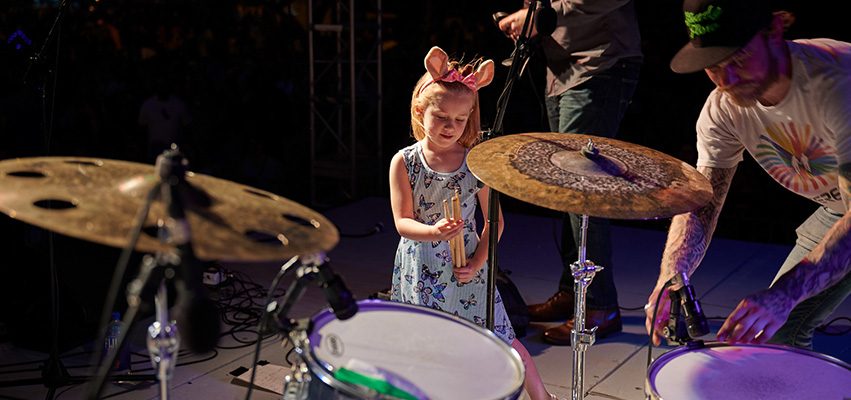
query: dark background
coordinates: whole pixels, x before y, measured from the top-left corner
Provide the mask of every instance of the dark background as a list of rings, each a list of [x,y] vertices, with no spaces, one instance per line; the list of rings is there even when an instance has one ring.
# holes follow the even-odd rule
[[[49,46],[45,63],[30,65],[29,59],[40,50],[57,14],[56,2],[25,0],[0,0],[0,159],[36,156],[86,156],[154,163],[144,157],[145,131],[136,124],[140,104],[151,95],[156,78],[169,78],[174,93],[188,103],[193,119],[180,146],[195,170],[271,191],[310,207],[307,183],[308,106],[307,1],[111,0],[81,0],[71,3],[60,27],[61,36]],[[492,12],[516,10],[521,1],[435,1],[413,2],[383,0],[384,161],[411,142],[408,109],[412,87],[423,71],[422,58],[435,44],[454,57],[508,59],[514,45],[493,26]],[[676,75],[667,66],[671,57],[686,41],[679,0],[640,0],[636,2],[645,59],[638,88],[617,139],[653,148],[692,164],[696,159],[694,123],[712,84],[704,74]],[[775,183],[747,155],[735,178],[716,236],[792,245],[794,229],[816,206],[790,193]],[[29,322],[45,315],[46,274],[50,245],[45,232],[2,216],[5,279],[1,291],[5,320]],[[77,325],[84,332],[98,316],[102,291],[79,288],[105,288],[118,255],[116,250],[56,235],[52,254],[60,274],[62,295],[68,298],[64,326]],[[505,115],[505,134],[547,131],[542,105],[544,66],[541,53],[536,55],[514,90]],[[786,38],[830,37],[842,40],[851,39],[838,10],[813,7],[824,3],[789,0],[775,3],[798,16]],[[495,83],[480,92],[483,126],[488,127],[495,118],[497,97],[509,69],[497,66]],[[503,196],[505,211],[551,215],[556,214]],[[614,221],[619,224],[665,230],[668,220],[651,221]],[[386,196],[385,184],[361,195]],[[265,176],[257,172],[259,162],[274,166]],[[315,1],[314,7],[331,7],[333,1]],[[52,130],[44,123],[52,115]],[[9,335],[18,332],[10,322]]]

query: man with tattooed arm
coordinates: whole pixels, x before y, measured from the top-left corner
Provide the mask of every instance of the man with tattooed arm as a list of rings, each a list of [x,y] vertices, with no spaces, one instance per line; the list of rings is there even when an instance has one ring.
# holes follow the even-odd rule
[[[851,44],[828,39],[786,41],[781,36],[792,19],[791,14],[771,11],[770,0],[684,0],[684,16],[690,40],[672,59],[671,68],[678,73],[705,72],[716,86],[707,99],[697,122],[698,170],[711,181],[714,196],[703,208],[673,218],[663,256],[659,279],[648,301],[646,326],[655,346],[661,342],[661,330],[668,318],[669,302],[667,282],[674,276],[693,273],[706,252],[734,174],[745,150],[779,183],[791,191],[816,201],[821,206],[797,230],[798,240],[770,287],[747,296],[728,317],[718,333],[718,340],[733,343],[775,343],[811,349],[813,332],[851,293],[851,216],[847,212],[851,204]],[[657,299],[660,294],[659,312],[653,320]]]

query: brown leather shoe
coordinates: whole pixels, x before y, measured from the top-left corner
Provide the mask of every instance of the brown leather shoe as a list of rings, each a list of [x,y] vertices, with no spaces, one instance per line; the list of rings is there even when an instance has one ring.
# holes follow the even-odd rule
[[[574,293],[570,291],[559,290],[556,294],[551,297],[544,303],[528,305],[527,307],[532,321],[552,321],[570,318],[573,316],[574,306]]]
[[[595,333],[595,338],[600,339],[622,331],[622,323],[619,308],[604,310],[586,310],[586,324],[585,329],[589,330],[595,326],[599,326]],[[561,345],[571,345],[571,332],[574,328],[575,320],[572,318],[564,323],[555,327],[545,330],[543,336],[546,341],[552,344]]]

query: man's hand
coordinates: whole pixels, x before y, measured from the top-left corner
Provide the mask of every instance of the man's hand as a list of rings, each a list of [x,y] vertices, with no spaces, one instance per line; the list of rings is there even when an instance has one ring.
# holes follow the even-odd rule
[[[498,25],[500,30],[513,40],[517,40],[522,32],[523,27],[527,16],[528,9],[521,9],[516,12],[505,17],[500,20]],[[530,38],[536,35],[537,31],[533,23],[531,23],[531,31],[529,34]]]
[[[649,297],[645,310],[646,316],[645,327],[654,345],[659,346],[664,338],[662,330],[669,319],[670,305],[669,288],[656,287]],[[656,302],[658,296],[662,296],[659,306],[660,310],[657,314],[655,324],[653,320]]]
[[[783,307],[784,302],[775,300],[776,294],[771,293],[772,289],[766,289],[749,296],[742,300],[737,307],[728,317],[718,333],[717,337],[718,341],[725,341],[731,344],[738,343],[755,343],[759,344],[767,342],[785,322],[791,312],[791,308]]]

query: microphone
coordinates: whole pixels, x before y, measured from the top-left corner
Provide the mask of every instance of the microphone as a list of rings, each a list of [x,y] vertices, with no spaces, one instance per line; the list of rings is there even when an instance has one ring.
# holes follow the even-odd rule
[[[550,5],[549,1],[542,2],[539,2],[534,12],[534,16],[533,17],[536,31],[541,35],[548,35],[552,34],[557,24],[557,15],[554,9]],[[511,14],[504,12],[497,12],[492,14],[492,18],[496,26],[498,27],[501,20]]]
[[[677,291],[682,301],[682,308],[684,313],[684,317],[689,336],[695,338],[709,333],[708,323],[701,306],[695,295],[694,289],[689,283],[689,279],[686,271],[678,275],[682,285]],[[677,277],[673,278],[676,284]]]
[[[557,15],[554,9],[550,5],[550,1],[544,1],[539,3],[536,9],[534,19],[535,27],[537,31],[538,35],[543,35],[547,36],[553,33],[557,24]]]
[[[492,14],[492,17],[494,22],[497,27],[499,26],[499,21],[500,21],[504,18],[510,14],[506,12],[497,12]]]
[[[354,316],[358,309],[358,307],[351,293],[342,280],[339,275],[335,274],[327,263],[322,263],[316,266],[316,276],[319,286],[338,319],[345,320]]]

